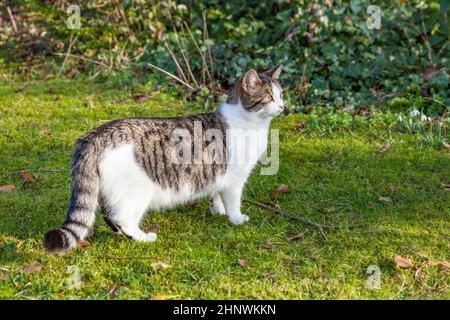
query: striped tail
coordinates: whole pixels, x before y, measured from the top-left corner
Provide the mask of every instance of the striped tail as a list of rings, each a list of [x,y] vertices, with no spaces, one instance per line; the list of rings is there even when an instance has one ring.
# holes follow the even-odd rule
[[[74,153],[72,175],[72,190],[69,208],[64,222],[61,228],[49,231],[45,236],[44,241],[44,245],[47,250],[53,253],[62,253],[76,246],[78,242],[86,237],[94,224],[95,218],[95,213],[98,203],[99,185],[98,160],[98,152],[96,152],[94,145],[81,140]]]

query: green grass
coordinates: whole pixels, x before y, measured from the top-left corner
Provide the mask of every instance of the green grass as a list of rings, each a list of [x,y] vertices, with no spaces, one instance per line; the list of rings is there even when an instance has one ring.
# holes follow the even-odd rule
[[[243,226],[233,226],[224,218],[209,215],[207,200],[192,206],[181,206],[169,211],[148,214],[144,226],[159,225],[157,243],[137,243],[112,233],[99,217],[89,247],[80,247],[62,256],[49,255],[42,247],[43,234],[63,221],[70,194],[70,176],[68,172],[42,172],[38,169],[69,169],[74,140],[88,130],[109,120],[127,116],[178,115],[201,111],[160,91],[144,103],[134,103],[127,89],[115,89],[86,80],[70,81],[53,80],[24,83],[6,77],[0,86],[0,185],[13,184],[18,188],[14,193],[0,193],[0,297],[6,299],[145,299],[149,298],[224,299],[449,299],[450,271],[432,263],[450,259],[450,192],[443,189],[442,184],[450,181],[450,152],[418,144],[416,136],[367,127],[359,130],[325,133],[306,128],[300,132],[295,129],[298,123],[308,121],[308,117],[300,115],[282,116],[275,121],[274,127],[280,128],[281,154],[279,173],[273,176],[260,176],[255,169],[245,190],[245,197],[277,206],[283,210],[323,223],[342,226],[365,224],[361,228],[327,231],[328,242],[314,228],[245,203],[242,209],[252,220]],[[381,269],[381,290],[366,289],[366,270],[373,264]],[[69,266],[77,266],[81,273],[81,289],[68,289]],[[34,173],[38,180],[35,184],[23,183],[19,175],[6,173],[26,169]],[[399,269],[394,262],[396,254],[411,259],[414,266],[410,269]],[[289,185],[289,193],[276,197],[271,196],[271,190],[282,183]],[[33,273],[24,273],[24,268],[33,263],[41,263],[42,269]],[[155,271],[150,264],[163,261],[173,267]],[[389,139],[391,148],[383,154],[377,153],[378,147]],[[285,238],[299,232],[306,232],[303,238],[291,241]],[[394,203],[389,204],[379,201],[379,196],[390,197]],[[238,259],[249,260],[246,266],[238,265]]]

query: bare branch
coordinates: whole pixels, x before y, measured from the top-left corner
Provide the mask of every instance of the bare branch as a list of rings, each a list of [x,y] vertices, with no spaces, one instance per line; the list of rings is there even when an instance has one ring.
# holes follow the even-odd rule
[[[53,55],[62,56],[67,56],[67,55],[71,57],[79,59],[85,61],[91,62],[98,65],[102,66],[105,68],[109,69],[109,66],[104,63],[81,56],[71,54],[63,53],[53,53]]]
[[[149,66],[159,71],[176,80],[188,88],[194,91],[196,89],[189,84],[182,80],[178,77],[167,71],[157,66],[150,63],[148,63]]]
[[[211,75],[214,75],[214,68],[212,56],[210,48],[211,47],[207,44],[209,39],[209,35],[207,25],[206,18],[206,14],[204,11],[202,14],[203,19],[204,35],[204,42],[206,45],[208,49],[208,56],[210,64],[210,71]]]
[[[59,71],[58,72],[57,76],[59,77],[62,72],[64,68],[66,63],[68,60],[70,56],[72,47],[74,43],[75,43],[78,38],[78,36],[75,37],[75,39],[73,39],[73,33],[71,33],[70,38],[69,44],[68,48],[67,53]]]
[[[175,37],[176,35],[176,40],[185,63],[189,74],[193,81],[196,87],[199,87],[198,83],[191,69],[188,55],[187,50],[182,43],[179,38],[178,33],[175,27],[174,26]]]
[[[178,61],[170,45],[166,40],[164,43],[164,44],[166,48],[171,56],[177,68],[179,75],[179,77],[180,75],[187,84],[188,82],[188,81],[181,66]]]
[[[16,32],[18,31],[16,23],[13,15],[9,6],[7,6],[7,10],[11,20],[11,22],[13,26],[14,31]]]
[[[199,45],[186,22],[184,22],[185,27],[186,27],[191,38],[202,59],[203,65],[202,71],[204,71],[207,75],[211,83],[213,81],[212,78],[212,77],[207,66],[206,58],[205,58],[204,54],[201,49]]]

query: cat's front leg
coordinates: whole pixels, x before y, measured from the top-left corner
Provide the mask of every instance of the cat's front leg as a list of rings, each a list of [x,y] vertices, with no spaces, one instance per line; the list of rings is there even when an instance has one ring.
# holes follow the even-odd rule
[[[230,221],[231,222],[236,225],[239,225],[249,220],[248,216],[241,213],[241,195],[242,197],[243,184],[237,186],[229,187],[223,190],[220,194],[225,208],[226,213]]]
[[[225,215],[225,208],[221,197],[219,193],[215,193],[210,200],[210,210],[212,215]]]

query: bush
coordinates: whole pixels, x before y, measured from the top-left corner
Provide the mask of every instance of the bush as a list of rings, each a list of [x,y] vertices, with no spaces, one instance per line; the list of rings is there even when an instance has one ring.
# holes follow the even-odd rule
[[[26,30],[32,26],[45,32],[45,37],[38,33],[38,38],[52,39],[49,51],[62,53],[66,51],[71,34],[78,37],[71,53],[96,61],[80,60],[76,69],[115,72],[125,69],[141,70],[134,73],[141,75],[148,73],[147,65],[148,61],[174,74],[179,72],[165,45],[170,44],[178,61],[184,61],[178,49],[180,38],[189,53],[191,71],[205,84],[204,63],[187,29],[189,25],[202,53],[211,50],[213,78],[226,90],[230,87],[229,81],[238,78],[248,67],[263,68],[280,63],[285,67],[282,79],[290,90],[289,98],[295,111],[308,111],[310,105],[319,105],[350,110],[384,105],[385,101],[415,90],[422,96],[431,96],[449,105],[449,24],[448,17],[450,1],[378,1],[381,11],[381,29],[369,30],[366,25],[368,1],[351,0],[297,1],[282,0],[274,1],[229,1],[209,0],[172,1],[114,0],[98,5],[96,1],[87,0],[80,3],[82,29],[70,31],[66,26],[66,2],[50,0],[35,1],[11,1],[4,3],[1,7],[12,6],[14,14],[22,15],[21,26]],[[25,37],[15,38],[10,31],[8,37],[3,39],[10,49]],[[204,37],[203,13],[207,16],[208,38]],[[6,12],[1,19],[8,20]]]

